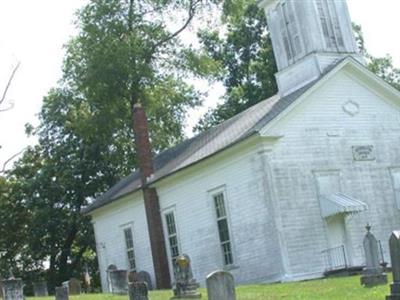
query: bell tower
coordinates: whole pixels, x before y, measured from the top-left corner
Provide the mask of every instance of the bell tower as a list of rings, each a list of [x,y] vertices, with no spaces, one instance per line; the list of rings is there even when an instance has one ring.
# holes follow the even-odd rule
[[[278,69],[276,76],[280,95],[284,96],[306,85],[321,76],[328,67],[344,57],[351,56],[364,64],[364,60],[359,53],[353,32],[346,0],[261,0],[258,5],[265,10]]]

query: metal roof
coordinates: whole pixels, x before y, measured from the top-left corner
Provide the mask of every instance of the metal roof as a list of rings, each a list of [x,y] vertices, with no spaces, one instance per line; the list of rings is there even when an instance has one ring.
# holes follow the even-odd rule
[[[230,119],[192,138],[187,140],[176,146],[160,153],[154,159],[154,166],[155,172],[149,183],[151,183],[201,161],[206,158],[211,156],[232,146],[257,133],[291,104],[313,86],[326,74],[341,63],[345,59],[342,59],[326,69],[323,75],[305,86],[286,96],[282,97],[276,95],[262,101]],[[140,174],[137,169],[133,173],[123,179],[86,207],[82,209],[82,213],[87,214],[124,196],[137,190],[141,187]]]
[[[363,202],[351,197],[341,193],[336,193],[326,196],[322,196],[320,200],[322,217],[325,218],[340,214],[352,214],[356,213],[361,212],[368,209],[368,205]]]

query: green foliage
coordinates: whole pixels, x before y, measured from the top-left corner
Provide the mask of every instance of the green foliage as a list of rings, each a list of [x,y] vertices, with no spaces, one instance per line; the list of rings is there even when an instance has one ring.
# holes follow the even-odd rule
[[[210,57],[214,59],[223,69],[218,79],[222,81],[226,89],[226,93],[221,104],[214,109],[209,110],[194,130],[201,131],[230,118],[251,106],[277,93],[277,88],[274,75],[277,71],[270,38],[267,29],[265,14],[254,2],[229,1],[224,3],[224,18],[226,22],[226,34],[219,31],[201,31],[200,36],[203,47]]]
[[[367,68],[374,73],[386,81],[394,87],[400,91],[400,69],[395,67],[393,64],[393,60],[391,56],[387,55],[383,57],[375,57],[368,53],[366,48],[363,34],[361,26],[353,23],[353,29],[359,49],[360,53],[363,54],[367,62]]]
[[[99,0],[91,2],[80,11],[77,24],[82,32],[68,44],[64,72],[64,81],[74,86],[88,102],[90,106],[96,109],[106,118],[112,122],[130,123],[130,112],[133,104],[140,102],[145,105],[149,116],[150,132],[154,147],[157,151],[172,145],[181,140],[183,136],[182,125],[187,109],[201,104],[201,95],[195,92],[194,88],[183,81],[189,74],[203,76],[216,71],[217,66],[205,55],[196,55],[193,49],[183,46],[179,39],[179,34],[192,20],[196,11],[201,8],[201,1],[142,1]],[[167,19],[178,24],[178,29],[168,30]],[[185,17],[183,23],[179,18],[183,13]]]
[[[36,128],[27,124],[27,134],[38,136],[39,144],[26,150],[1,185],[7,192],[0,195],[0,220],[4,225],[0,230],[0,248],[7,249],[0,266],[4,271],[11,267],[17,272],[42,274],[53,287],[71,276],[80,277],[85,264],[94,272],[96,268],[94,237],[89,219],[80,213],[82,208],[138,166],[132,128],[132,108],[135,103],[141,103],[146,107],[154,151],[158,152],[182,140],[183,136],[183,123],[187,109],[201,104],[201,96],[194,88],[183,80],[189,76],[207,76],[218,71],[218,66],[203,53],[198,54],[180,42],[179,35],[192,21],[197,11],[208,5],[199,0],[188,1],[156,0],[145,1],[121,0],[92,0],[77,13],[78,35],[67,44],[63,70],[63,77],[58,86],[50,91],[46,97],[40,114],[40,125]],[[179,28],[171,30],[167,25],[173,20]],[[49,264],[49,269],[43,274],[44,264]]]
[[[0,177],[0,255],[0,277],[8,275],[9,268],[18,257],[16,256],[24,251],[24,244],[19,242],[26,236],[26,229],[24,226],[24,222],[28,215],[19,202],[14,202],[10,196],[13,190],[15,184],[12,180],[8,180],[4,177]]]
[[[392,58],[389,54],[384,57],[374,57],[369,55],[367,58],[368,60],[368,69],[382,78],[389,83],[394,87],[400,91],[400,68],[394,67]]]
[[[91,225],[88,218],[81,215],[81,210],[88,200],[99,195],[131,170],[134,160],[131,131],[116,130],[110,126],[105,126],[102,116],[91,110],[84,99],[67,90],[53,89],[45,99],[40,116],[41,124],[34,133],[39,137],[39,145],[33,148],[29,148],[7,176],[14,182],[10,200],[19,207],[19,211],[26,212],[26,217],[20,220],[23,227],[23,237],[15,242],[24,249],[16,253],[10,253],[11,259],[6,263],[25,272],[35,270],[41,273],[45,263],[50,263],[50,268],[45,275],[51,287],[72,276],[80,277],[84,264],[89,264],[92,270],[97,269],[94,257],[85,255],[96,248]]]

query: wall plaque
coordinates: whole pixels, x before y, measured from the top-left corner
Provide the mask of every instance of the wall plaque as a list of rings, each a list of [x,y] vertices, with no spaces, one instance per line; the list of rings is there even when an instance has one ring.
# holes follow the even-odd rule
[[[364,145],[362,146],[353,146],[352,149],[353,155],[353,159],[356,161],[371,161],[375,160],[375,155],[374,146],[372,145]]]

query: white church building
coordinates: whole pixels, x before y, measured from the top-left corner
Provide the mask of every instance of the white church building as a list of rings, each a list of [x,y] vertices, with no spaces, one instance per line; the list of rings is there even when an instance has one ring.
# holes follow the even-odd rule
[[[172,279],[172,261],[178,254],[187,253],[191,258],[194,277],[202,284],[209,273],[218,269],[230,270],[237,283],[288,281],[321,277],[326,271],[364,265],[362,242],[367,222],[372,225],[372,231],[381,242],[382,260],[390,260],[387,242],[392,230],[400,228],[400,92],[369,71],[358,52],[345,0],[264,0],[259,4],[266,12],[278,68],[277,78],[279,94],[261,102],[218,126],[158,155],[155,159],[155,171],[149,183],[157,189]],[[140,183],[139,173],[135,172],[120,182],[86,208],[85,213],[91,215],[95,233],[103,290],[108,291],[107,267],[114,264],[118,269],[148,271],[154,280],[154,271],[144,204]]]

